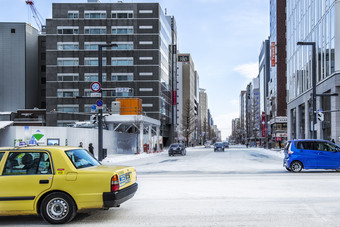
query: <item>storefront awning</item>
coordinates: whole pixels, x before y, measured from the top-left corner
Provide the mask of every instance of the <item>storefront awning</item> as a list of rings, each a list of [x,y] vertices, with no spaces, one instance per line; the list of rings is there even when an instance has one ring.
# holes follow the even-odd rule
[[[0,121],[0,129],[3,129],[7,127],[8,126],[13,124],[13,121]]]

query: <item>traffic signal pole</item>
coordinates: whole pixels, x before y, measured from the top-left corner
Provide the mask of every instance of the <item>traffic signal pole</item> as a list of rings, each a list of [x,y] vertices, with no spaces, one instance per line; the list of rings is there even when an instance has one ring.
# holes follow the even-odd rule
[[[101,161],[104,159],[103,144],[103,113],[102,106],[99,110],[98,119],[98,160]],[[102,51],[103,47],[111,47],[113,46],[117,47],[117,44],[99,44],[98,47],[98,80],[101,86],[102,86],[103,81],[102,76]],[[100,96],[102,99],[102,87],[99,92],[100,92]]]

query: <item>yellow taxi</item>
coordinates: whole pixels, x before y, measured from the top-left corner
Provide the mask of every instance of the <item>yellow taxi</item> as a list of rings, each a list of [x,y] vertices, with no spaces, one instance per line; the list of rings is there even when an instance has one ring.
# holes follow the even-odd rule
[[[41,146],[25,146],[27,147],[4,148],[0,148],[0,215],[22,215],[37,214],[42,216],[44,220],[52,224],[60,224],[68,222],[72,220],[78,211],[93,209],[107,209],[111,207],[119,207],[120,204],[133,197],[138,187],[136,182],[137,178],[135,168],[123,166],[106,166],[102,165],[92,156],[85,149],[77,147]]]

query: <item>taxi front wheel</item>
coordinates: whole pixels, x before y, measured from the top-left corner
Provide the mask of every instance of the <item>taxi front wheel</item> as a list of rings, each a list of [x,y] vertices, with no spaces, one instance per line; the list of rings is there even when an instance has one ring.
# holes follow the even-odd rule
[[[43,218],[46,221],[52,224],[61,224],[66,223],[70,221],[75,217],[76,213],[76,206],[72,198],[68,195],[64,193],[60,192],[55,192],[46,196],[43,200],[40,207],[40,214]]]

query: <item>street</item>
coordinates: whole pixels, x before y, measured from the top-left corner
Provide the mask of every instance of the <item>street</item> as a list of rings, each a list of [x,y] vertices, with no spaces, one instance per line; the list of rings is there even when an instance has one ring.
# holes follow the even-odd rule
[[[187,148],[187,156],[181,156],[169,157],[166,152],[147,155],[142,159],[131,155],[131,160],[119,161],[119,158],[110,157],[105,164],[116,164],[131,165],[137,168],[139,188],[134,198],[122,204],[120,208],[114,208],[107,211],[94,211],[87,214],[78,214],[74,220],[66,226],[340,226],[340,189],[339,173],[334,171],[303,171],[297,174],[286,171],[282,164],[282,154],[277,151],[266,150],[258,148],[246,148],[242,146],[232,146],[224,152],[214,152],[212,148],[205,148],[201,147]],[[0,225],[24,226],[47,225],[41,218],[32,216],[22,217],[0,217]]]

